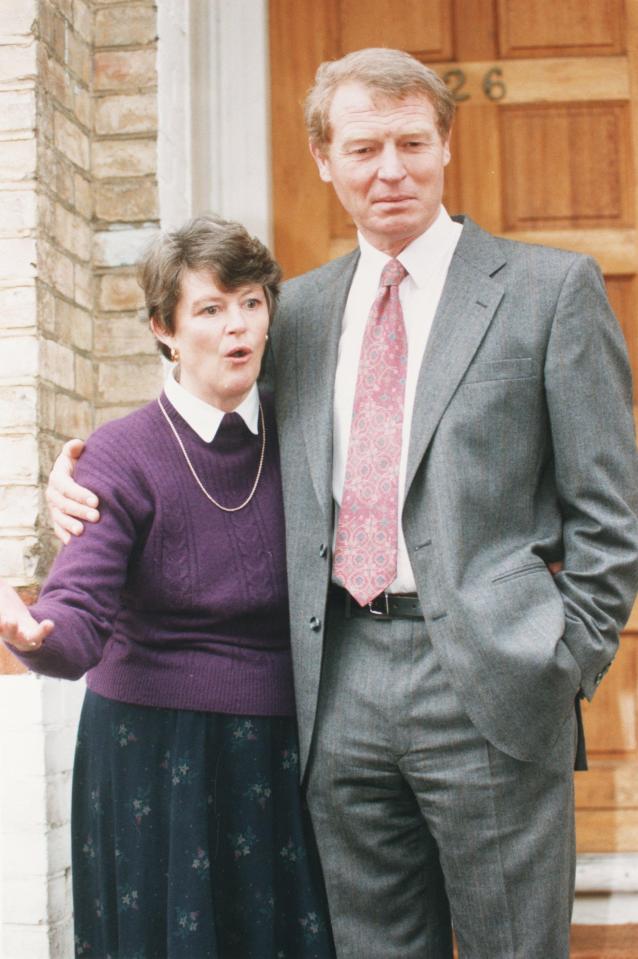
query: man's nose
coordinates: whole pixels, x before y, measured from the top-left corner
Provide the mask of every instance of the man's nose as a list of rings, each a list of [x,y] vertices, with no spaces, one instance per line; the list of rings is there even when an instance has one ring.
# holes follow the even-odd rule
[[[381,161],[378,173],[379,178],[383,180],[392,181],[400,180],[406,173],[402,159],[396,146],[394,143],[385,145],[381,155]]]

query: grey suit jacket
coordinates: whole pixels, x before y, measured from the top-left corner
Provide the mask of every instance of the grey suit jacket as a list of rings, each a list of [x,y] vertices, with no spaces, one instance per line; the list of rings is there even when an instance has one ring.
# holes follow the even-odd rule
[[[590,699],[612,660],[638,585],[638,465],[633,430],[630,374],[623,337],[608,303],[596,263],[582,255],[497,239],[465,218],[420,370],[411,435],[402,523],[426,623],[441,664],[477,728],[497,747],[520,760],[539,760],[550,749],[580,690]],[[282,456],[294,664],[303,769],[310,751],[320,679],[333,524],[331,484],[333,388],[342,316],[358,252],[286,283],[271,335],[271,355]],[[545,563],[562,558],[565,571],[552,578]]]

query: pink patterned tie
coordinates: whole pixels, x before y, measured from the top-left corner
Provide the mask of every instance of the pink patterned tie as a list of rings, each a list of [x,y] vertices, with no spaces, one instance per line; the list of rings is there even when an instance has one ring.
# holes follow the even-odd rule
[[[407,341],[397,286],[408,273],[398,260],[392,259],[384,266],[378,292],[366,326],[360,356],[343,493],[337,530],[333,571],[335,577],[361,606],[370,602],[396,578],[397,559],[398,481],[402,441],[403,410],[407,364]]]

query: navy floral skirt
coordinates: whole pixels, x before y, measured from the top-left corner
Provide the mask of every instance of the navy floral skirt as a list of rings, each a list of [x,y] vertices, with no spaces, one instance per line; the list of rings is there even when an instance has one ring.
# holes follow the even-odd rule
[[[295,720],[287,717],[250,717],[136,706],[109,700],[87,691],[80,723],[74,773],[72,823],[76,956],[94,959],[328,959],[334,955],[324,891],[313,836],[298,785],[298,757]]]

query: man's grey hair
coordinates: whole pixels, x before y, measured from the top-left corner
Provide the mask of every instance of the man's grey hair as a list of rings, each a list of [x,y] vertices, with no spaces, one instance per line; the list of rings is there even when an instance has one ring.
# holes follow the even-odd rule
[[[339,59],[322,63],[317,70],[313,87],[308,92],[305,103],[305,120],[311,143],[320,149],[330,143],[332,134],[329,121],[330,106],[336,89],[344,83],[358,82],[380,96],[395,99],[401,99],[410,95],[423,95],[429,99],[435,111],[437,128],[442,139],[446,139],[450,131],[455,111],[455,104],[452,94],[438,74],[409,54],[399,50],[384,48],[366,48],[348,54]]]

